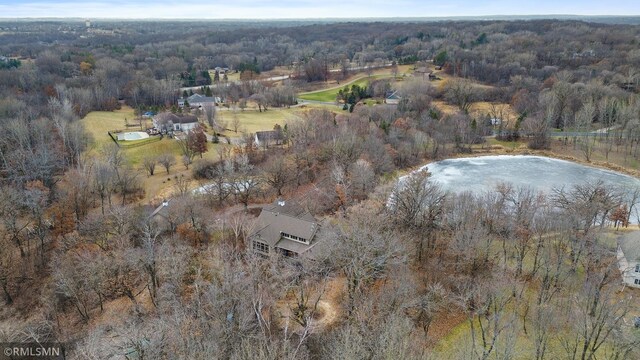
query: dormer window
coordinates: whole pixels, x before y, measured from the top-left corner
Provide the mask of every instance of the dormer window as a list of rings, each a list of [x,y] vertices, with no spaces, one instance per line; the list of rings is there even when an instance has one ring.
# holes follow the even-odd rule
[[[281,236],[284,238],[295,241],[301,242],[307,244],[308,244],[308,240],[300,237],[282,232],[281,231]]]

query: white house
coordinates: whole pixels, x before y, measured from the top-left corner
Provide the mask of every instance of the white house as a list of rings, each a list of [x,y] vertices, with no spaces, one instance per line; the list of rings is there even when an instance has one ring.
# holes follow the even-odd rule
[[[210,104],[215,105],[216,102],[219,102],[219,98],[209,97],[204,96],[199,94],[194,94],[185,99],[182,98],[178,100],[178,107],[184,107],[186,100],[191,108],[201,108],[205,105]]]
[[[154,127],[160,131],[179,131],[188,132],[195,128],[199,123],[197,117],[192,115],[187,115],[179,116],[175,114],[169,112],[165,112],[154,116],[152,120]]]
[[[621,272],[624,284],[631,287],[640,288],[640,231],[635,231],[621,236],[618,240],[618,244],[617,255],[618,265]]]

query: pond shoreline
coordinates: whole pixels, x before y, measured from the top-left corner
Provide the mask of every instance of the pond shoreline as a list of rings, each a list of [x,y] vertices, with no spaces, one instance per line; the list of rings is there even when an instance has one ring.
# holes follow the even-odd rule
[[[489,156],[512,155],[524,155],[548,157],[554,159],[563,160],[590,167],[612,171],[620,173],[640,179],[640,171],[628,168],[607,162],[595,161],[597,162],[588,162],[572,156],[560,154],[547,150],[542,150],[520,149],[506,150],[500,147],[495,149],[475,150],[470,153],[457,153],[451,156],[429,160],[417,166],[406,169],[398,173],[398,177],[410,174],[432,163],[447,160],[463,158],[472,158]]]

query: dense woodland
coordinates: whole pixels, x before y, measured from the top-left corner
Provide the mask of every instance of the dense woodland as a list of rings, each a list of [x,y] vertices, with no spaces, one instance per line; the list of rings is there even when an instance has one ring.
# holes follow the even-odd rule
[[[519,21],[276,23],[95,21],[89,29],[84,22],[40,21],[0,22],[0,105],[0,283],[3,303],[0,307],[0,341],[64,341],[71,358],[122,357],[204,359],[417,359],[428,358],[503,359],[637,359],[640,334],[631,324],[640,306],[632,289],[622,290],[610,234],[612,226],[629,226],[640,200],[640,189],[611,189],[601,183],[587,183],[545,195],[506,184],[482,194],[444,192],[422,172],[408,178],[403,187],[395,187],[396,175],[431,160],[471,153],[493,133],[506,140],[519,139],[533,149],[576,150],[587,163],[597,156],[633,170],[640,155],[640,26],[535,19]],[[79,119],[94,110],[114,110],[125,104],[140,112],[174,108],[182,85],[211,85],[212,94],[235,104],[257,103],[262,111],[296,104],[296,93],[309,84],[347,76],[352,68],[407,64],[422,66],[434,63],[451,79],[439,87],[419,77],[404,79],[399,85],[384,79],[339,93],[347,110],[310,109],[281,129],[284,146],[257,148],[248,135],[242,144],[220,150],[216,161],[198,159],[203,150],[197,136],[183,144],[183,164],[171,157],[145,158],[142,168],[133,167],[117,145],[96,149]],[[250,204],[269,202],[277,197],[297,200],[323,222],[322,246],[312,259],[259,258],[245,242],[255,216]],[[144,193],[140,178],[184,166],[209,187],[205,194],[194,195],[180,178],[164,226],[149,218],[150,206],[139,201]],[[518,115],[496,128],[490,120],[506,114],[472,117],[469,106],[478,101],[510,105]],[[290,69],[293,77],[278,86],[252,79],[277,67]],[[360,99],[383,96],[396,88],[403,98],[398,105],[362,106]],[[207,78],[202,73],[219,66],[243,72],[238,82]],[[465,335],[452,347],[437,346],[457,325]],[[559,143],[550,134],[556,130],[572,131]],[[457,107],[457,113],[443,113],[436,101]],[[202,121],[215,128],[215,112]],[[603,128],[597,137],[588,133]]]

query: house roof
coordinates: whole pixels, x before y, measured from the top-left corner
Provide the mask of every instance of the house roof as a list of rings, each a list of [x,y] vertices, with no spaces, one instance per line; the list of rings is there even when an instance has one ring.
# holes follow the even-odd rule
[[[198,122],[198,118],[196,116],[192,115],[186,115],[182,116],[177,116],[178,120],[173,122],[176,123],[187,124],[190,123],[196,123]]]
[[[198,94],[193,94],[187,98],[187,100],[190,104],[197,103],[215,102],[214,98],[212,97],[208,97]]]
[[[394,92],[390,94],[387,98],[387,100],[400,100],[401,98],[397,93],[397,91],[394,91]]]
[[[634,231],[621,236],[618,240],[618,243],[628,262],[636,262],[640,261],[640,231]]]
[[[282,133],[279,131],[274,130],[270,130],[268,131],[257,131],[255,134],[257,138],[259,141],[272,140],[278,140],[282,138]]]
[[[296,252],[300,254],[308,249],[318,229],[318,224],[315,219],[309,212],[298,205],[291,202],[277,201],[263,209],[257,220],[256,230],[249,236],[266,243],[272,247],[277,247]],[[306,239],[310,242],[309,245],[296,241],[282,238],[282,233],[284,233]]]
[[[164,112],[155,116],[156,121],[165,123],[182,124],[193,123],[197,123],[198,121],[197,117],[193,115],[187,115],[179,116],[175,114],[168,112]]]

